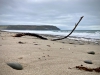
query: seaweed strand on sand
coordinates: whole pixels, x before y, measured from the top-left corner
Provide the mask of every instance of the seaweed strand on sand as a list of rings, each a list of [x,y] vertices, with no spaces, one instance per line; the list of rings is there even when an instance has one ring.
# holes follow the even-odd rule
[[[96,72],[100,72],[100,67],[95,68],[91,68],[85,67],[82,65],[80,66],[76,66],[77,69],[82,70],[88,71],[91,72],[95,71]]]

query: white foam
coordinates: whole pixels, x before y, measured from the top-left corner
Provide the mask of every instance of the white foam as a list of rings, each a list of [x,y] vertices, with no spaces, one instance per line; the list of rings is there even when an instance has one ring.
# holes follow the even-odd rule
[[[69,31],[4,30],[4,31],[9,31],[9,32],[21,32],[21,33],[38,33],[38,34],[50,34],[50,35],[60,35],[60,36],[65,36],[68,35],[70,32]],[[70,35],[74,37],[77,37],[77,38],[74,38],[74,39],[79,39],[80,38],[81,40],[88,40],[89,41],[90,38],[92,40],[92,39],[100,39],[100,31],[98,31],[93,33],[89,33],[89,32],[74,32]],[[78,38],[78,37],[80,37]]]

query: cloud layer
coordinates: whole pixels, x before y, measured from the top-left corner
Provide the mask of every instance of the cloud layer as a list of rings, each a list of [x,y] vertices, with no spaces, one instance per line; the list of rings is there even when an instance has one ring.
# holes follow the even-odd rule
[[[77,21],[78,21],[81,16],[85,16],[81,22],[77,29],[80,30],[82,29],[83,30],[93,29],[92,30],[98,29],[100,30],[100,0],[0,0],[0,25],[12,25],[10,24],[16,25],[20,25],[18,24],[23,25],[21,24],[26,25],[54,25],[62,29],[72,29]]]

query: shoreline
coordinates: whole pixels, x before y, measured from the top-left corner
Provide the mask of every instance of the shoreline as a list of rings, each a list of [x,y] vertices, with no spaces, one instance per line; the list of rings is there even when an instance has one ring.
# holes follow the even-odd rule
[[[87,44],[100,45],[100,39],[93,39],[89,38],[79,37],[69,36],[69,37],[62,40],[57,40],[58,42],[70,44],[82,44],[80,45],[84,44]],[[65,36],[58,35],[44,34],[38,34],[44,37],[47,37],[49,41],[50,40],[57,38],[61,38]],[[14,32],[4,31],[0,31],[1,32],[13,33],[18,34],[19,33],[23,33],[21,32]],[[65,42],[66,41],[68,42]]]
[[[87,40],[87,41],[100,41],[100,37],[99,37],[100,35],[99,35],[100,30],[94,30],[94,31],[97,31],[91,34],[91,32],[90,32],[91,30],[86,30],[86,31],[85,30],[81,30],[86,32],[83,32],[80,34],[81,31],[80,30],[76,30],[75,32],[77,31],[80,31],[78,34],[79,34],[79,36],[76,36],[76,33],[74,34],[74,32],[72,34],[74,34],[74,36],[72,35],[68,37],[72,39],[73,38],[73,39],[79,39],[79,40],[86,41]],[[15,30],[13,31],[13,30],[2,30],[2,31],[7,31],[7,32],[15,32],[15,33],[35,33],[35,34],[40,34],[40,35],[48,35],[49,36],[50,35],[50,36],[58,37],[59,38],[59,37],[63,37],[70,33],[71,30],[66,30],[67,32],[65,33],[62,32],[63,30],[61,31],[62,32],[62,34],[60,33],[59,35],[58,32],[55,32],[55,34],[52,31],[48,30],[46,33],[45,30],[42,30],[42,31],[39,30],[38,32],[36,29],[35,32],[32,32],[31,30],[28,31],[28,30]],[[87,36],[83,36],[84,35],[84,33],[87,35]],[[94,34],[98,34],[98,35],[96,35],[94,36]],[[87,37],[89,35],[90,37]],[[89,32],[89,34],[87,34]],[[41,33],[41,32],[43,32]],[[66,33],[68,33],[66,34]],[[93,35],[91,36],[91,35]],[[49,31],[49,32],[48,32]],[[60,31],[59,31],[60,32]],[[65,32],[65,31],[64,31]],[[48,33],[47,32],[48,32]],[[83,34],[83,35],[82,34]],[[96,37],[97,36],[97,37]],[[95,38],[94,38],[95,37]]]
[[[76,42],[77,45],[78,43],[80,44],[81,43],[83,42],[84,44],[94,44],[94,45],[100,45],[100,39],[91,39],[91,38],[73,37],[73,36],[70,36],[69,37],[62,40],[56,40],[60,42],[62,41],[63,43],[67,43],[67,44],[72,42],[74,44]],[[60,38],[65,36],[60,36],[60,35],[39,34],[45,37],[48,37],[50,40],[55,38]],[[66,40],[67,42],[65,42]],[[74,42],[74,43],[73,42]]]

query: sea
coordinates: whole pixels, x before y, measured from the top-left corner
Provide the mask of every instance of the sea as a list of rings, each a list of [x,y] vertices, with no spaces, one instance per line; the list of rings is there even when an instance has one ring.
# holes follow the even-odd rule
[[[67,38],[72,39],[74,39],[88,41],[95,41],[100,40],[100,30],[76,30],[70,35],[71,36]],[[25,33],[30,33],[43,34],[51,35],[60,36],[64,36],[68,35],[71,31],[72,30],[4,30],[2,31],[12,32]]]

